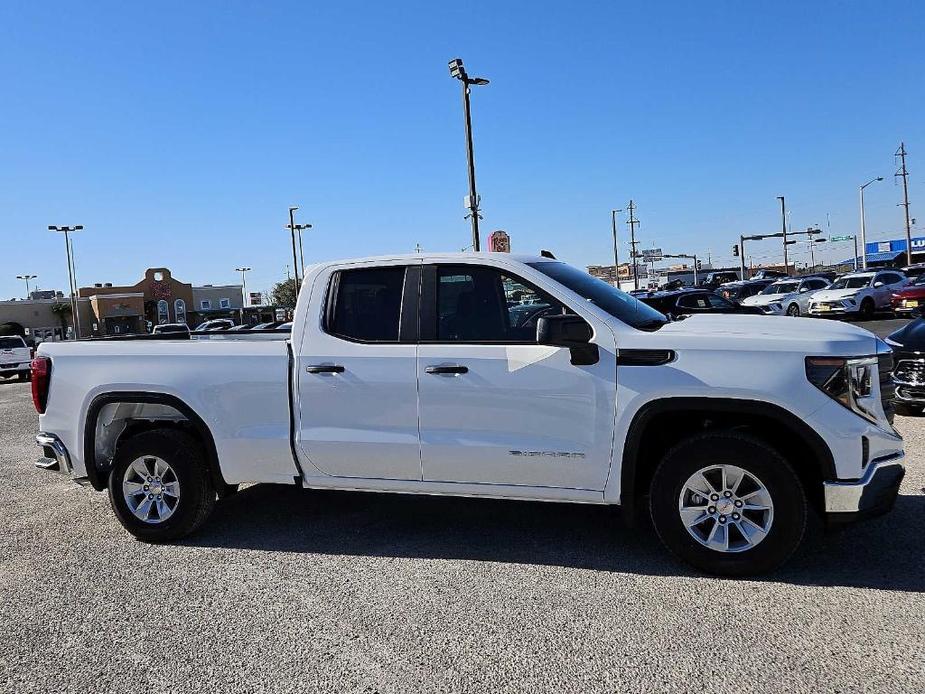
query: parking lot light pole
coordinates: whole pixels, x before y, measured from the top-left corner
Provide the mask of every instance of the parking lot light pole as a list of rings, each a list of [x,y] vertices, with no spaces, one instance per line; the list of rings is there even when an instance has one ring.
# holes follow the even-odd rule
[[[861,265],[862,269],[867,269],[866,236],[866,226],[864,204],[864,189],[875,182],[883,181],[884,177],[876,177],[859,187],[860,224],[861,245],[862,261]]]
[[[26,287],[26,299],[28,300],[30,296],[30,292],[29,281],[37,277],[37,275],[33,274],[28,274],[24,275],[17,275],[16,278],[20,280],[24,280]]]
[[[80,231],[84,229],[83,225],[67,226],[60,226],[48,225],[48,231],[64,233],[66,245],[71,302],[72,316],[75,334],[74,339],[79,341],[80,337],[80,322],[78,310],[76,273],[73,258],[73,251],[69,233]]]
[[[235,268],[236,271],[241,272],[242,282],[242,298],[241,321],[242,326],[245,321],[245,310],[247,303],[246,278],[246,272],[251,270],[252,268],[245,266]]]
[[[297,206],[289,206],[289,217],[290,221],[287,228],[290,230],[291,236],[293,260],[293,265],[295,284],[295,296],[298,297],[300,286],[299,264],[296,249],[296,226],[294,220],[294,212],[300,208]]]
[[[614,284],[616,288],[620,289],[619,273],[618,250],[617,227],[617,223],[616,219],[617,213],[622,212],[622,210],[614,209],[612,211],[612,225],[613,247],[614,259],[615,279]]]
[[[479,198],[476,191],[476,187],[470,101],[470,85],[483,86],[489,84],[489,79],[477,77],[469,77],[460,58],[456,58],[448,62],[451,77],[458,79],[461,84],[464,110],[469,192],[466,202],[472,229],[473,250],[477,252],[480,248],[479,229]]]

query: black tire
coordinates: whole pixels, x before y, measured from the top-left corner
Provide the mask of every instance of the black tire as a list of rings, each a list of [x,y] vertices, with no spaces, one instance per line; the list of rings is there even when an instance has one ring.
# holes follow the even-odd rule
[[[650,487],[650,512],[656,532],[666,547],[684,561],[707,573],[734,577],[765,573],[775,569],[787,561],[800,545],[806,531],[808,510],[805,492],[799,479],[787,461],[775,450],[763,441],[742,433],[730,431],[695,436],[680,443],[665,455],[657,468]],[[682,489],[689,478],[700,469],[724,463],[734,465],[757,477],[764,485],[773,503],[773,519],[766,536],[752,548],[737,552],[722,552],[704,546],[693,537],[682,522],[678,509]]]
[[[800,317],[800,310],[798,305],[794,303],[787,307],[787,315],[793,317]]]
[[[201,446],[193,437],[181,431],[166,428],[146,431],[132,437],[118,446],[109,477],[109,498],[117,519],[130,533],[140,540],[154,543],[172,541],[191,534],[203,524],[210,514],[215,504],[216,494]],[[180,494],[172,514],[162,522],[146,522],[136,517],[129,508],[122,492],[124,476],[127,468],[137,459],[146,456],[155,456],[163,460],[173,469],[180,486]]]
[[[925,406],[896,402],[894,406],[896,414],[903,416],[921,416],[925,410]]]
[[[860,309],[860,316],[862,320],[867,321],[871,320],[873,318],[875,311],[875,305],[872,299],[866,298],[861,302]]]
[[[31,374],[28,372],[22,372],[18,374],[18,381],[21,382],[26,382],[30,381]]]

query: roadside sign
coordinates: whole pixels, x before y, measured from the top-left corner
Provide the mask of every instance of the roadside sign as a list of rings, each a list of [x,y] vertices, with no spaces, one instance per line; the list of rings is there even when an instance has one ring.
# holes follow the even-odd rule
[[[641,254],[645,262],[650,262],[657,261],[662,259],[663,253],[661,248],[653,248],[651,249],[644,249],[640,251],[640,255]]]
[[[830,236],[829,239],[830,242],[847,241],[851,241],[854,237],[850,235],[841,235],[837,236]]]

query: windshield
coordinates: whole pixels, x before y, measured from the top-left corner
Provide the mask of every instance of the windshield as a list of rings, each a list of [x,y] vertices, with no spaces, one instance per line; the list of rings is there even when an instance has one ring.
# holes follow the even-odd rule
[[[774,283],[765,288],[761,293],[764,295],[774,295],[791,293],[797,291],[798,282],[781,282],[779,283]]]
[[[838,279],[828,288],[833,289],[851,289],[867,287],[872,279],[872,276],[847,276]]]
[[[558,282],[630,326],[644,330],[655,330],[668,322],[667,318],[661,313],[639,300],[615,288],[609,284],[565,263],[559,262],[528,263],[528,265]]]
[[[925,285],[925,274],[917,276],[912,283],[913,285],[920,286]]]

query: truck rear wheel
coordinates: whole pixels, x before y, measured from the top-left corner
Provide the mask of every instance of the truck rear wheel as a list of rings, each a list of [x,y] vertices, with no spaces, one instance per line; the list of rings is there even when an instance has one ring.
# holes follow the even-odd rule
[[[127,530],[138,539],[149,542],[164,542],[179,539],[195,531],[208,517],[214,507],[216,495],[200,445],[194,438],[181,431],[165,428],[142,432],[119,444],[109,476],[109,498],[116,517]]]
[[[656,471],[650,489],[650,511],[657,534],[671,551],[693,566],[708,573],[730,576],[742,576],[768,572],[782,565],[801,544],[807,521],[807,501],[801,482],[789,464],[772,448],[758,439],[736,432],[698,435],[682,442],[666,453]]]

